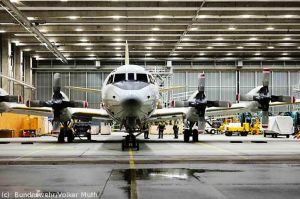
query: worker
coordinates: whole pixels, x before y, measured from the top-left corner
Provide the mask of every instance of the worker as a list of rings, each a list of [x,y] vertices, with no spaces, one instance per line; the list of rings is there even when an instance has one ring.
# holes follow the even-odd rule
[[[142,126],[142,130],[144,131],[144,139],[149,139],[149,124],[148,123],[144,123],[143,128]]]
[[[158,139],[163,139],[163,133],[165,129],[165,123],[164,122],[160,122],[158,126],[159,134],[159,135]]]
[[[176,121],[175,120],[173,127],[174,135],[174,139],[178,139],[178,135],[179,127]]]

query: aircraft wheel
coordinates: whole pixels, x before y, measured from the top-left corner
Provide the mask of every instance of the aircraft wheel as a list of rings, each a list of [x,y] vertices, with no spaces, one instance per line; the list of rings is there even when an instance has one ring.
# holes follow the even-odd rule
[[[232,136],[232,132],[227,132],[226,130],[225,135],[228,136]]]
[[[286,135],[286,138],[289,138],[290,136],[291,135]]]
[[[183,133],[184,135],[184,142],[189,142],[190,135],[190,131],[187,129],[185,129]]]
[[[199,138],[198,140],[199,133],[198,135],[198,131],[199,130],[195,129],[192,131],[193,141],[194,142],[198,142]]]

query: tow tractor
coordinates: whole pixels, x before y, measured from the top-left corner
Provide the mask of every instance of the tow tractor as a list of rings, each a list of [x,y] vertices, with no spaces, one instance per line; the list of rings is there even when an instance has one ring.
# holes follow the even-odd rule
[[[77,122],[73,125],[74,135],[75,137],[79,137],[81,140],[81,137],[87,137],[87,140],[90,141],[91,141],[91,124],[92,123],[88,122],[79,121]]]

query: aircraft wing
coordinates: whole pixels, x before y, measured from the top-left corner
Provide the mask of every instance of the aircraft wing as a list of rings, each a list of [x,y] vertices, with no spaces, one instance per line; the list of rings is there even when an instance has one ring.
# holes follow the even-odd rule
[[[51,108],[45,107],[27,107],[26,105],[17,103],[6,102],[2,102],[1,105],[2,112],[14,113],[18,114],[33,115],[41,116],[50,117],[53,115],[52,110]]]
[[[103,120],[112,120],[106,110],[102,108],[98,109],[86,108],[68,108],[68,110],[74,119],[75,118],[89,118],[89,119],[93,118]]]

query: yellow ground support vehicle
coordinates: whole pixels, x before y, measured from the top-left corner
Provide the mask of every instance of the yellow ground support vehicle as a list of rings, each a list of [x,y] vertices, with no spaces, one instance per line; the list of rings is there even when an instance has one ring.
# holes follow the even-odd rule
[[[226,136],[231,136],[236,133],[237,134],[241,135],[242,136],[247,136],[250,131],[250,124],[248,123],[243,123],[241,126],[241,123],[230,123],[225,126],[224,131]]]

